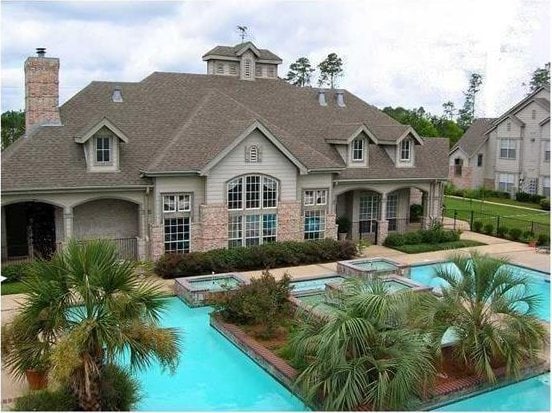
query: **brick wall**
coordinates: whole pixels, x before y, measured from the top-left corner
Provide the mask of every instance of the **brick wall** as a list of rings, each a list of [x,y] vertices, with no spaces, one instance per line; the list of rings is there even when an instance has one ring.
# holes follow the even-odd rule
[[[449,181],[459,188],[471,188],[473,183],[472,176],[472,167],[467,166],[463,166],[462,171],[462,176],[455,176],[455,166],[449,166]]]
[[[201,229],[196,237],[203,251],[220,248],[226,248],[228,241],[228,212],[225,204],[212,204],[208,205],[200,205],[200,217]]]
[[[299,241],[303,240],[303,230],[301,210],[301,202],[291,201],[293,202],[280,202],[278,206],[278,224],[277,237],[278,241]]]
[[[59,103],[59,59],[55,58],[33,57],[29,57],[26,61],[24,66],[25,76],[25,91],[26,133],[29,133],[33,128],[42,124],[60,124]]]

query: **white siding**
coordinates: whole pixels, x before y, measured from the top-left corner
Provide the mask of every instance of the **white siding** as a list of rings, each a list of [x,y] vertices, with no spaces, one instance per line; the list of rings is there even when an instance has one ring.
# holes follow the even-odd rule
[[[224,203],[226,199],[226,183],[231,179],[237,176],[254,173],[269,175],[279,180],[280,186],[280,199],[283,201],[296,201],[297,169],[286,156],[279,151],[264,135],[257,130],[255,130],[214,167],[210,170],[206,183],[206,204],[213,204]],[[245,154],[246,148],[252,145],[258,145],[261,149],[261,163],[249,163],[245,162]]]
[[[199,219],[199,209],[200,205],[205,203],[205,177],[157,177],[155,180],[155,188],[154,207],[156,222],[160,222],[162,207],[162,193],[193,193],[192,200],[193,204],[192,209],[192,221]]]

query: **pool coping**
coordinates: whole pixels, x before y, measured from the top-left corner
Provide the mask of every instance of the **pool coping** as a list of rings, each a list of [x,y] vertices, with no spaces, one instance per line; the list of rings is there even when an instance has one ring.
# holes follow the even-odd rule
[[[435,401],[431,400],[418,404],[416,409],[421,409],[425,411],[434,410],[441,407],[468,399],[513,384],[550,372],[549,364],[544,360],[540,359],[537,362],[522,369],[519,379],[506,377],[506,368],[503,366],[493,370],[497,378],[497,382],[493,384],[488,382],[482,377],[474,375],[458,379],[452,382],[443,384],[435,388],[431,395],[431,399],[439,399]]]
[[[252,360],[302,402],[311,410],[316,410],[315,406],[311,405],[298,390],[292,381],[298,376],[299,372],[283,359],[248,335],[238,326],[234,324],[224,322],[221,318],[214,313],[211,313],[209,322],[212,327]]]
[[[230,272],[207,275],[203,275],[174,278],[173,293],[191,307],[197,307],[206,306],[205,301],[209,295],[221,293],[238,289],[239,287],[250,283],[249,279],[245,278],[242,274],[235,272]],[[191,281],[197,280],[201,281],[206,280],[211,280],[220,279],[222,278],[231,278],[239,282],[235,286],[225,289],[215,291],[211,291],[207,288],[201,288],[193,285]]]

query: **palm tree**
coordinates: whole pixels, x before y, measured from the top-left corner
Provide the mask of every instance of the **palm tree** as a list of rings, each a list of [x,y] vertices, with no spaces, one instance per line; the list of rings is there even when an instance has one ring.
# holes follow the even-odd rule
[[[114,244],[103,240],[80,243],[73,241],[62,251],[56,254],[51,261],[39,261],[33,267],[32,274],[24,282],[28,290],[20,315],[20,322],[29,324],[42,348],[47,341],[50,377],[59,382],[68,384],[78,399],[80,409],[87,410],[101,410],[101,373],[104,366],[115,363],[128,353],[131,368],[144,368],[156,360],[173,372],[178,362],[178,337],[175,329],[159,327],[158,323],[166,304],[167,295],[163,293],[158,285],[137,278],[134,274],[135,263],[119,260]]]
[[[368,407],[375,409],[404,409],[415,396],[422,396],[427,386],[434,377],[433,354],[428,344],[427,335],[424,331],[413,328],[408,322],[408,315],[422,298],[424,294],[414,294],[409,291],[391,293],[383,283],[377,280],[369,281],[350,279],[343,283],[344,291],[333,296],[327,303],[333,307],[328,318],[312,315],[300,324],[290,340],[290,347],[296,360],[306,362],[308,366],[298,375],[297,383],[310,400],[321,400],[325,410],[349,410]]]
[[[438,266],[434,276],[443,279],[449,285],[442,288],[443,297],[433,315],[434,324],[441,334],[448,328],[452,328],[457,338],[453,351],[454,358],[492,383],[496,380],[493,367],[499,364],[505,365],[507,375],[518,376],[524,363],[535,359],[547,340],[548,335],[544,326],[532,313],[539,299],[537,295],[529,294],[527,289],[530,280],[513,272],[507,265],[508,261],[472,252],[469,256],[454,255],[448,258],[455,266]]]

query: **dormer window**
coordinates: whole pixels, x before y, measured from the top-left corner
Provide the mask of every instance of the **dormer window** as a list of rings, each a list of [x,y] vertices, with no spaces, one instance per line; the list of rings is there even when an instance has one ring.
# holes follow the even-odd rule
[[[410,161],[411,159],[411,141],[407,139],[406,139],[401,142],[400,147],[400,160],[403,161]]]
[[[95,138],[96,144],[96,164],[102,165],[111,164],[112,162],[112,137],[103,137],[99,136]]]
[[[352,160],[355,162],[360,162],[364,161],[364,155],[365,143],[364,139],[360,138],[358,138],[353,140],[352,145]]]

